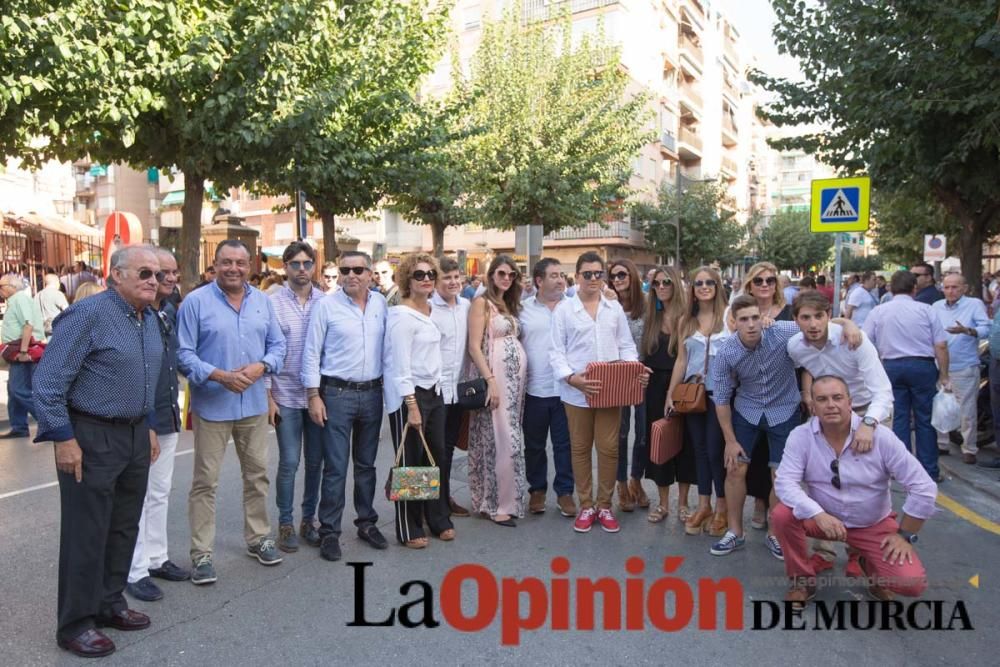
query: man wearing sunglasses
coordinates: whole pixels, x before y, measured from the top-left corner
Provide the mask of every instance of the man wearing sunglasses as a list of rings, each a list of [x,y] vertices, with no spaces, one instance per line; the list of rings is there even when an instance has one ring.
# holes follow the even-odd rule
[[[307,243],[297,241],[288,245],[282,255],[287,282],[268,297],[273,307],[286,342],[285,358],[280,373],[265,376],[265,386],[268,391],[268,422],[275,427],[278,442],[279,458],[276,480],[276,503],[279,515],[278,548],[289,553],[298,551],[299,541],[295,531],[293,510],[295,482],[300,460],[304,453],[305,463],[299,536],[310,546],[319,546],[320,540],[314,521],[319,500],[319,487],[322,470],[322,429],[309,419],[306,390],[301,381],[301,363],[306,333],[311,314],[325,294],[312,283],[317,252]]]
[[[385,298],[389,307],[398,305],[400,300],[399,288],[394,281],[394,269],[391,263],[385,260],[381,260],[375,264],[375,271],[379,278],[379,289]]]
[[[859,562],[867,581],[869,595],[876,600],[890,600],[894,594],[916,597],[927,587],[926,572],[916,553],[917,533],[934,511],[938,487],[905,446],[888,428],[875,429],[872,451],[862,455],[850,445],[862,419],[854,413],[848,384],[834,375],[818,376],[810,388],[815,416],[789,435],[774,484],[780,502],[770,513],[774,530],[784,548],[786,573],[793,584],[785,599],[799,606],[814,598],[817,588],[815,564],[807,557],[806,536],[846,542],[849,548],[859,551]],[[892,510],[891,484],[894,479],[906,492],[901,521]]]
[[[916,291],[913,297],[915,301],[929,305],[933,305],[936,302],[945,298],[944,293],[937,288],[935,281],[934,270],[932,266],[926,263],[919,263],[911,267],[910,272],[916,280]]]
[[[309,418],[322,429],[323,468],[319,511],[320,556],[333,562],[341,558],[340,538],[348,467],[353,456],[355,521],[360,538],[375,549],[387,549],[388,543],[377,527],[378,516],[373,506],[376,487],[375,463],[383,414],[383,347],[387,310],[386,297],[369,289],[372,278],[371,259],[365,252],[347,251],[338,260],[342,289],[320,301],[311,316],[302,353],[301,380],[307,394]]]
[[[332,294],[340,288],[338,265],[334,262],[327,262],[323,264],[322,281],[322,288],[326,294]]]
[[[151,464],[159,455],[156,427],[155,400],[164,348],[156,313],[149,306],[157,299],[159,263],[151,247],[130,246],[118,250],[109,258],[114,285],[107,290],[73,304],[55,319],[53,336],[34,375],[34,400],[39,426],[36,442],[54,441],[61,507],[57,644],[64,649],[86,658],[107,655],[116,650],[113,641],[96,628],[108,625],[121,630],[142,630],[151,624],[147,615],[129,609],[123,593],[135,544]]]
[[[213,562],[216,519],[216,489],[228,440],[232,439],[237,451],[243,479],[244,538],[248,555],[269,566],[283,561],[274,541],[267,512],[268,476],[268,400],[262,376],[280,372],[284,363],[286,343],[272,305],[264,293],[248,284],[251,256],[244,242],[230,239],[218,244],[215,254],[216,281],[191,292],[182,303],[178,317],[178,364],[190,383],[194,426],[194,474],[188,503],[191,532],[192,583],[198,585],[213,584],[218,578]]]

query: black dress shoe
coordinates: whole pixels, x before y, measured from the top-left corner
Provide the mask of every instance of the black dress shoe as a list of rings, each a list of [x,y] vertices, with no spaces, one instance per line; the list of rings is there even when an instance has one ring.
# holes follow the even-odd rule
[[[517,525],[516,521],[513,517],[509,517],[506,519],[501,521],[493,519],[493,523],[500,526],[509,527],[516,527]]]
[[[159,568],[150,568],[148,571],[151,577],[176,582],[185,581],[190,578],[190,572],[167,559]]]
[[[990,460],[979,460],[976,465],[981,468],[992,469],[1000,469],[1000,457],[995,457]]]
[[[146,614],[130,609],[125,609],[109,617],[97,617],[96,621],[97,627],[111,627],[123,631],[134,631],[146,629],[150,626],[150,619]]]
[[[11,431],[0,435],[0,439],[5,439],[26,438],[30,436],[29,432]]]
[[[150,602],[159,600],[163,598],[163,591],[154,583],[150,577],[145,577],[135,582],[127,584],[126,588],[126,592],[132,597],[139,600]]]
[[[341,559],[342,554],[338,538],[332,535],[324,537],[320,546],[320,554],[323,559],[330,561],[337,561]]]
[[[70,639],[56,639],[59,647],[81,657],[93,658],[107,656],[114,652],[116,647],[112,640],[103,633],[95,629],[89,629]]]
[[[388,543],[386,539],[375,525],[362,526],[358,530],[358,537],[376,549],[383,550],[388,548]]]

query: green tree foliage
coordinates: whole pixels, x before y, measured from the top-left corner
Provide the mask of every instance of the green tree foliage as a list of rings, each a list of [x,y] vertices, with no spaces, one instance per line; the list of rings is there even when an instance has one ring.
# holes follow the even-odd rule
[[[484,26],[482,42],[472,62],[471,79],[466,83],[473,96],[469,125],[484,129],[468,141],[474,163],[467,203],[475,206],[483,224],[508,230],[523,224],[542,224],[546,233],[606,220],[620,214],[620,203],[630,195],[631,160],[652,137],[646,129],[648,98],[627,93],[628,75],[620,66],[617,51],[607,46],[600,35],[587,36],[574,45],[569,15],[547,23],[524,21],[520,3],[516,3],[499,22]]]
[[[732,202],[728,200],[726,189],[721,182],[699,181],[690,184],[678,194],[672,185],[664,184],[659,193],[656,205],[640,201],[631,207],[631,214],[636,226],[644,232],[647,244],[661,257],[675,256],[676,230],[672,223],[680,217],[680,243],[681,265],[688,268],[717,263],[723,268],[740,260],[744,238],[744,230],[735,219]]]
[[[814,233],[810,231],[809,211],[805,210],[784,210],[774,215],[767,226],[760,234],[759,245],[762,259],[772,262],[780,269],[805,271],[814,266],[822,266],[828,262],[835,239],[832,233]]]
[[[851,273],[862,273],[866,271],[879,271],[885,268],[884,258],[879,255],[870,255],[866,257],[845,252],[842,256],[842,271],[844,274]]]
[[[908,266],[921,261],[925,234],[945,234],[950,254],[954,254],[959,242],[961,227],[944,209],[931,194],[910,188],[900,190],[875,192],[872,199],[873,219],[872,230],[880,256],[899,264]]]
[[[996,40],[997,2],[980,0],[873,2],[862,0],[830,0],[821,4],[794,0],[772,0],[777,19],[774,34],[780,50],[799,59],[807,82],[799,84],[758,74],[755,79],[777,94],[777,100],[766,109],[769,119],[782,126],[810,125],[829,129],[778,142],[779,147],[800,147],[849,174],[868,170],[876,190],[905,190],[929,193],[958,225],[962,266],[970,284],[979,284],[982,244],[1000,230],[1000,193],[995,176],[1000,172],[1000,53]]]

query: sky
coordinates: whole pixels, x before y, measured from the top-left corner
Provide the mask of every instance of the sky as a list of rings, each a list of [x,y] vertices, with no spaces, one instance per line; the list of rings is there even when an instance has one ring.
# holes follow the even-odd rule
[[[801,80],[801,72],[795,60],[788,56],[779,54],[771,33],[771,27],[775,20],[775,15],[768,0],[714,0],[713,5],[720,9],[736,27],[741,36],[741,40],[757,58],[760,68],[769,74]]]

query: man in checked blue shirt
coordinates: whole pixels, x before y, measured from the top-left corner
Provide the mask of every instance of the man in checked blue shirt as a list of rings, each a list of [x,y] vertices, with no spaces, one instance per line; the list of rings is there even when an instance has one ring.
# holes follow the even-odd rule
[[[155,432],[155,395],[164,348],[156,315],[150,307],[157,295],[159,265],[156,255],[147,246],[131,246],[116,251],[110,259],[110,273],[115,283],[111,289],[73,304],[55,319],[52,339],[34,375],[34,403],[39,424],[37,442],[54,441],[61,503],[57,645],[84,658],[104,656],[116,650],[113,641],[96,628],[107,626],[122,630],[142,630],[151,624],[147,615],[130,609],[123,594],[137,537],[150,464],[157,459],[159,447]]]
[[[744,546],[743,507],[746,495],[746,473],[758,435],[767,435],[772,481],[781,458],[788,435],[800,422],[800,395],[796,380],[794,363],[787,352],[787,342],[801,330],[796,322],[773,322],[765,329],[756,298],[742,294],[732,302],[730,307],[738,332],[723,344],[711,369],[715,389],[712,396],[725,442],[724,459],[727,471],[725,486],[728,510],[729,531],[709,549],[712,555],[725,556]],[[861,343],[861,331],[849,320],[838,318],[834,322],[842,326],[844,338],[853,350]],[[784,560],[783,552],[769,520],[766,546],[775,558]],[[777,499],[772,487],[769,507],[777,507]]]
[[[192,584],[210,584],[218,580],[212,559],[216,516],[216,489],[227,442],[232,437],[240,460],[244,489],[244,533],[248,555],[265,565],[277,565],[282,559],[271,536],[266,504],[268,491],[267,456],[268,403],[262,375],[280,373],[287,346],[271,302],[263,293],[247,284],[250,266],[250,251],[242,241],[229,239],[219,244],[215,252],[216,281],[192,292],[183,300],[178,316],[178,366],[191,385],[195,446],[193,481],[189,499],[191,534]]]

